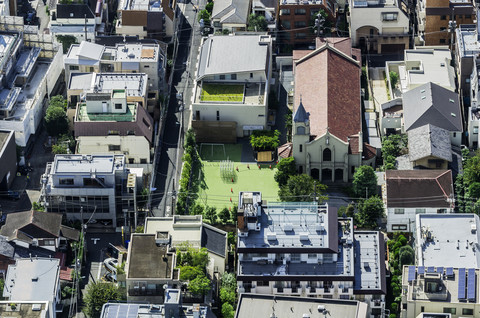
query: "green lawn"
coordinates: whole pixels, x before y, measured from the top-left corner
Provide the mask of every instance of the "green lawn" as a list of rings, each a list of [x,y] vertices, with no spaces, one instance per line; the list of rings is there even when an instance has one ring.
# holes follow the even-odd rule
[[[235,162],[235,168],[238,168],[238,173],[236,170],[234,181],[223,179],[220,174],[220,162],[203,161],[203,167],[205,186],[204,190],[200,187],[199,196],[196,202],[203,205],[214,206],[219,210],[225,207],[231,207],[238,202],[238,193],[241,191],[258,191],[262,192],[262,198],[271,201],[279,201],[278,196],[278,186],[274,179],[274,174],[276,169],[274,164],[270,170],[269,165],[262,165],[260,170],[256,164],[250,164],[248,169],[247,163]]]
[[[206,84],[204,83],[202,87],[201,97],[201,101],[222,101],[241,102],[243,101],[244,89],[244,85],[236,85],[214,84]]]
[[[204,143],[199,146],[199,155],[203,161],[219,161],[228,159],[235,162],[240,162],[241,160],[242,144],[212,144]]]

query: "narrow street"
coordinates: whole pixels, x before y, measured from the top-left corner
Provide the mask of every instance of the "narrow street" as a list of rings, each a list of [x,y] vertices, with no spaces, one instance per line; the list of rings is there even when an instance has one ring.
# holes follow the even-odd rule
[[[201,40],[201,36],[195,10],[195,6],[191,2],[184,4],[179,4],[183,17],[180,18],[178,50],[173,69],[173,79],[170,97],[164,125],[163,137],[160,142],[157,164],[155,168],[156,178],[154,187],[156,191],[152,191],[152,211],[153,215],[158,216],[171,215],[174,202],[174,192],[178,183],[181,166],[181,159],[183,155],[183,151],[182,147],[178,147],[179,143],[183,143],[183,131],[187,131],[189,124],[193,83],[198,56],[198,50]],[[198,11],[205,7],[205,0],[199,0]],[[181,101],[177,100],[177,94],[183,94],[183,106]]]

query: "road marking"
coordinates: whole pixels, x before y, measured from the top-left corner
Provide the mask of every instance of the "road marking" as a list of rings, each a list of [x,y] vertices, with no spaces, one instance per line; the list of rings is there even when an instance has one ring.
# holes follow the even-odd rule
[[[91,238],[91,239],[94,243],[95,246],[97,242],[97,241],[101,240],[99,239],[101,238]]]

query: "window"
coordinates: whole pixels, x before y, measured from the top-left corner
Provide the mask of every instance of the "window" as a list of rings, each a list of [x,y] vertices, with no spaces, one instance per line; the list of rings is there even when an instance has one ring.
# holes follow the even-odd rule
[[[302,152],[303,150],[303,145],[299,145],[299,152]]]
[[[295,33],[295,37],[298,39],[305,39],[306,37],[306,33],[302,32],[297,32],[299,33]]]
[[[317,259],[317,254],[308,254],[308,259]]]
[[[295,24],[295,28],[301,28],[306,27],[306,22],[304,21],[295,21],[294,26]]]
[[[284,21],[282,21],[281,24],[284,29],[290,29],[291,27],[291,25],[290,21],[286,20]]]
[[[374,34],[374,29],[372,28],[370,28],[370,36],[373,36]]]
[[[79,66],[74,65],[70,65],[69,68],[71,70],[79,70]]]
[[[220,119],[220,112],[218,111],[216,111],[216,120],[219,121]]]
[[[281,11],[280,15],[290,15],[291,13],[290,9],[281,9]]]
[[[448,212],[447,211],[447,209],[437,209],[437,213],[440,214]]]
[[[230,76],[231,80],[237,80],[237,74],[231,74]]]
[[[395,208],[394,210],[394,214],[404,214],[404,212],[405,212],[403,208]]]
[[[442,15],[441,18],[441,20],[446,20],[446,15]]]
[[[122,109],[122,104],[120,103],[115,103],[115,109],[118,109],[116,110],[121,109]]]
[[[141,158],[140,161],[141,164],[146,164],[147,163],[147,159],[145,158]]]
[[[74,185],[74,179],[72,178],[60,178],[59,180],[59,184],[62,185]]]
[[[87,72],[94,72],[94,67],[89,67],[89,71]]]
[[[462,19],[463,17],[463,15],[457,15],[455,19]]]
[[[323,161],[331,161],[332,159],[332,154],[330,149],[328,148],[326,148],[323,152]]]
[[[101,187],[104,182],[104,178],[83,178],[83,184],[84,186],[88,186]]]
[[[299,262],[301,259],[301,255],[298,253],[294,253],[292,254],[291,255],[291,261],[294,262],[294,261]]]
[[[462,315],[474,315],[474,310],[469,308],[463,308],[462,311]]]
[[[144,125],[148,127],[146,128],[150,128],[150,125],[144,117],[142,120]]]
[[[128,162],[129,164],[133,164],[134,162],[134,158],[128,158]]]
[[[121,133],[117,130],[109,130],[108,133],[108,135],[118,135]]]
[[[456,308],[454,308],[444,307],[443,309],[443,313],[449,313],[453,315],[456,315]]]
[[[392,225],[392,230],[398,230],[402,231],[407,230],[407,225],[392,224],[394,225]]]
[[[110,145],[108,146],[109,150],[110,151],[119,151],[121,150],[120,145]]]
[[[476,127],[473,127],[473,134],[478,134],[478,129],[479,131],[478,126],[474,126]]]
[[[220,80],[225,80],[225,75],[221,75],[219,76]]]
[[[471,19],[472,16],[471,15],[467,15],[466,13],[465,18],[466,19]]]
[[[425,307],[423,306],[421,306],[421,312],[424,312],[425,311]]]
[[[416,210],[416,214],[422,214],[426,213],[426,209],[424,208],[417,208]]]
[[[398,16],[398,13],[383,13],[383,21],[396,21]]]
[[[250,73],[250,78],[253,78],[253,73]]]
[[[301,127],[297,127],[297,135],[305,135],[305,127],[299,126]]]
[[[127,133],[127,135],[135,135],[135,130],[128,130]]]
[[[444,39],[440,39],[439,42],[441,44],[445,44],[446,42],[446,40]]]
[[[300,9],[295,9],[295,15],[306,15],[306,9],[302,8],[298,8]]]
[[[151,66],[147,65],[144,65],[144,68],[149,68]]]
[[[256,284],[257,286],[261,287],[263,286],[268,287],[269,285],[269,281],[257,281]]]

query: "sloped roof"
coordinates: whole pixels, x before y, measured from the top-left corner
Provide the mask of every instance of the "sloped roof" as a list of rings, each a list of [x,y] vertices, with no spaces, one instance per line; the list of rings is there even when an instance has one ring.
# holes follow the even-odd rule
[[[414,161],[431,156],[433,156],[448,161],[452,161],[450,134],[447,130],[428,124],[408,131],[408,139],[409,157],[410,161]]]
[[[220,35],[216,36],[211,36],[205,40],[201,48],[198,73],[198,80],[208,75],[227,74],[246,72],[265,71],[268,65],[269,51],[270,43],[264,43],[260,44],[260,37],[257,35],[239,35],[231,36]]]
[[[293,152],[292,144],[291,142],[280,146],[277,151],[279,159],[280,158],[287,158],[292,156],[292,150]]]
[[[304,107],[302,103],[302,101],[301,100],[299,105],[300,106],[298,106],[293,119],[295,123],[296,122],[306,122],[309,118],[309,113],[306,112]]]
[[[67,239],[78,241],[79,239],[80,232],[77,230],[73,228],[63,225],[61,225],[60,228],[60,232],[61,236]]]
[[[26,212],[11,213],[7,215],[6,222],[0,229],[0,235],[5,237],[10,240],[15,239],[23,240],[29,242],[33,238],[41,238],[60,237],[60,230],[62,215],[55,213],[49,213],[34,211],[24,211]]]
[[[360,66],[358,62],[347,54],[327,43],[321,47],[303,57],[295,62],[295,104],[299,105],[301,96],[305,111],[310,113],[310,134],[314,136],[323,136],[327,130],[333,135],[347,143],[349,137],[358,134],[361,130],[361,117]]]
[[[62,19],[85,19],[85,15],[89,19],[93,19],[94,15],[92,11],[87,4],[62,4],[58,3],[56,7],[56,17]]]
[[[91,42],[83,41],[80,43],[77,55],[80,58],[88,59],[98,61],[96,60],[100,60],[102,56],[105,49],[106,48],[102,45],[96,44]]]
[[[201,246],[206,248],[210,252],[218,255],[226,258],[226,252],[227,236],[226,232],[220,230],[207,224],[203,224],[202,229]]]
[[[403,100],[404,122],[406,131],[423,126],[427,124],[431,124],[449,131],[463,131],[463,127],[462,123],[460,105],[458,94],[431,82],[425,84],[410,90],[403,94]]]
[[[223,23],[246,24],[248,19],[248,14],[250,3],[250,1],[246,0],[215,0],[211,19],[220,19],[220,22]]]
[[[453,197],[453,182],[451,170],[387,170],[385,175],[386,177],[386,193],[387,207],[410,208],[434,207],[432,208],[446,208],[451,206],[447,199]]]

